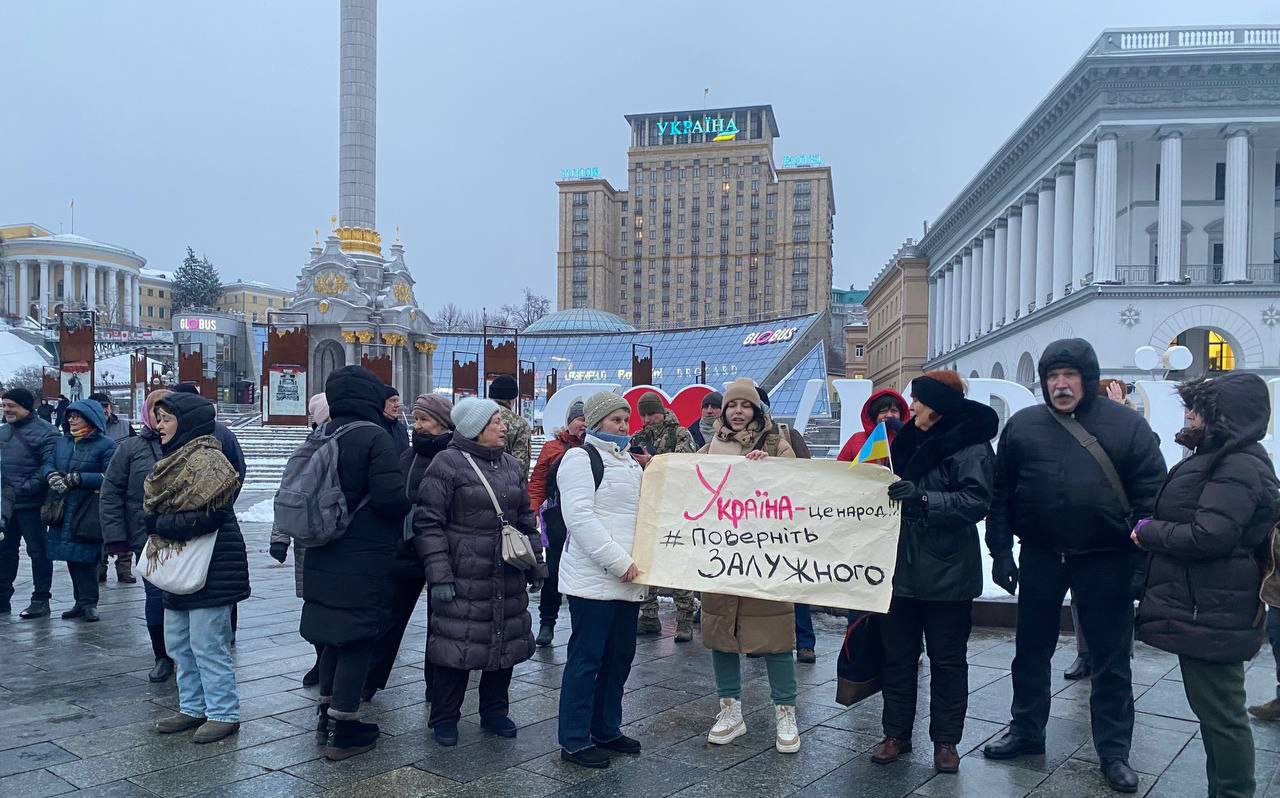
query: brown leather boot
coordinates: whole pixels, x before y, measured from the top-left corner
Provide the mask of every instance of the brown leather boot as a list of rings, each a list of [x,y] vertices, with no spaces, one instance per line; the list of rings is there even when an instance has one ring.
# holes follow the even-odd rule
[[[886,736],[872,751],[871,760],[877,764],[888,764],[894,762],[902,755],[910,752],[912,748],[910,740],[905,740],[890,736]]]
[[[939,773],[957,773],[959,769],[960,759],[955,745],[950,743],[944,743],[934,742],[934,768]]]

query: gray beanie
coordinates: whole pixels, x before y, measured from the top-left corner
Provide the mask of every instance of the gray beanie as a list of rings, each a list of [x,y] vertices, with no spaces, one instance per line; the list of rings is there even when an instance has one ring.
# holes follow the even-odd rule
[[[566,425],[570,424],[577,418],[585,418],[585,410],[583,401],[579,400],[573,402],[570,406],[566,418]]]
[[[497,403],[490,399],[474,397],[466,397],[452,407],[451,416],[456,431],[469,439],[476,439],[488,424],[494,414],[500,412],[501,408]]]
[[[587,398],[584,405],[584,419],[588,428],[592,430],[598,430],[601,422],[612,413],[620,409],[631,410],[627,400],[620,396],[611,392],[599,392]]]

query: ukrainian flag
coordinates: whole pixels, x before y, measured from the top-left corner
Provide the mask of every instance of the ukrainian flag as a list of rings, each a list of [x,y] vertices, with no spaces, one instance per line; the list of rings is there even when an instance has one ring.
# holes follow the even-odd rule
[[[850,469],[854,465],[869,461],[889,458],[889,444],[886,424],[882,420],[868,436],[864,444],[850,465]]]

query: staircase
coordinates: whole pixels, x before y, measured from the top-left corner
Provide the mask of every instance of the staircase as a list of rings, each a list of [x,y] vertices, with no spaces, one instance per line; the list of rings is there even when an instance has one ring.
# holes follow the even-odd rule
[[[245,489],[273,490],[278,489],[287,460],[311,431],[309,426],[276,426],[264,427],[259,424],[253,424],[233,429],[246,459],[247,470]]]

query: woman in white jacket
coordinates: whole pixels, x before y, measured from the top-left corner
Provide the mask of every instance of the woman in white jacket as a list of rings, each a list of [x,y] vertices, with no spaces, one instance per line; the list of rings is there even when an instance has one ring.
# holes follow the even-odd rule
[[[643,466],[629,452],[629,405],[622,397],[604,391],[590,396],[583,407],[587,430],[584,446],[567,451],[558,467],[557,480],[567,535],[559,572],[559,590],[568,597],[572,626],[559,706],[559,739],[562,759],[589,768],[604,768],[609,766],[609,752],[640,754],[640,743],[621,732],[622,696],[635,652],[639,607],[645,596],[645,587],[633,582],[639,573],[631,555]]]

